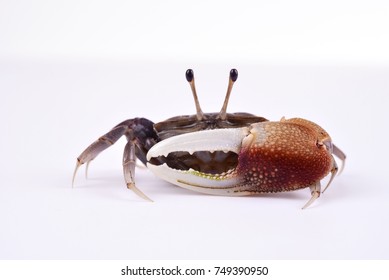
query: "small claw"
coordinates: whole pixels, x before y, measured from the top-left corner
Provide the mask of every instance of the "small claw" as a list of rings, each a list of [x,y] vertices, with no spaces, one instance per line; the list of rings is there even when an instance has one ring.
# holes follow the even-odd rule
[[[75,169],[73,174],[72,183],[72,189],[74,186],[75,178],[78,170],[79,168],[82,164],[77,158],[77,161]]]
[[[127,183],[127,188],[131,190],[135,193],[140,197],[148,201],[153,202],[153,200],[152,200],[141,191],[135,186],[135,183]]]

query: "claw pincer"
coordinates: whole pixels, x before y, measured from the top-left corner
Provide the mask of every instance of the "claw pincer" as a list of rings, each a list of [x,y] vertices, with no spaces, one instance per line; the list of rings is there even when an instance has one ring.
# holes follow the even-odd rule
[[[189,133],[170,138],[153,146],[148,154],[148,168],[158,176],[172,183],[182,187],[204,193],[224,195],[249,195],[261,193],[272,193],[290,191],[310,187],[312,194],[312,198],[304,208],[310,205],[320,194],[320,182],[330,171],[335,176],[337,168],[330,149],[332,145],[329,135],[321,128],[312,122],[302,119],[283,119],[279,122],[263,122],[252,124],[248,128],[218,129]],[[183,152],[193,156],[200,153],[208,153],[213,154],[217,152],[222,153],[234,153],[239,155],[229,162],[229,170],[221,173],[205,172],[192,165],[193,159],[188,160],[189,156],[180,158]],[[174,160],[184,163],[185,168],[175,168]],[[207,162],[212,166],[218,164],[214,162]],[[156,163],[155,158],[161,159]]]

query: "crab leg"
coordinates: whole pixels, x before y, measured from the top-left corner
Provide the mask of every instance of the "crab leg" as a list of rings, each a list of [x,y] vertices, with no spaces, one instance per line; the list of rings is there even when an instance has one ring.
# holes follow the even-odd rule
[[[333,154],[337,157],[342,161],[342,164],[338,174],[341,174],[344,168],[345,164],[346,157],[345,153],[341,150],[335,145],[333,143]]]
[[[75,177],[80,166],[86,163],[88,168],[90,161],[96,158],[96,156],[106,149],[112,145],[127,131],[127,127],[123,125],[121,126],[117,126],[94,142],[84,150],[81,154],[77,159],[76,167],[74,173],[73,172],[72,186],[74,186]],[[87,175],[87,170],[86,173]]]
[[[134,178],[135,176],[136,157],[135,152],[135,146],[133,142],[129,141],[126,145],[124,150],[123,159],[123,171],[126,184],[128,189],[129,189],[133,191],[139,196],[146,200],[148,200],[152,202],[152,200],[148,197],[136,187]]]
[[[302,208],[303,209],[305,209],[309,207],[316,199],[320,197],[321,190],[321,186],[320,181],[319,181],[314,184],[308,187],[310,188],[312,197],[311,198]]]
[[[324,193],[327,189],[331,183],[338,172],[338,167],[336,162],[334,158],[332,156],[332,168],[330,172],[331,172],[331,176],[327,184],[322,193]]]
[[[136,194],[145,199],[151,201],[146,195],[136,188],[135,183],[135,175],[136,157],[143,163],[146,164],[146,154],[151,147],[159,141],[158,137],[155,132],[153,126],[153,122],[143,118],[136,118],[127,120],[117,125],[110,131],[98,139],[85,149],[77,159],[76,167],[72,179],[72,186],[74,186],[75,177],[80,166],[85,163],[88,168],[89,163],[99,155],[103,151],[115,143],[121,136],[126,136],[128,142],[125,147],[123,158],[123,171],[125,180],[128,188],[135,192]]]

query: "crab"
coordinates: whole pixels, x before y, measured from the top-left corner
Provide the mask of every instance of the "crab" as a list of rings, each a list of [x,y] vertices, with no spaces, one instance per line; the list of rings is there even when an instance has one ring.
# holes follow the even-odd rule
[[[311,196],[303,208],[307,208],[321,195],[321,180],[331,173],[324,191],[329,187],[338,171],[342,171],[346,156],[332,141],[328,133],[314,122],[300,118],[285,119],[284,117],[279,121],[270,121],[265,118],[247,113],[227,113],[227,106],[233,86],[238,77],[238,72],[235,68],[230,71],[227,91],[223,105],[219,113],[203,113],[197,95],[193,70],[187,69],[186,78],[191,88],[196,108],[196,114],[172,117],[156,124],[145,118],[133,118],[121,122],[85,149],[78,157],[72,183],[73,187],[77,171],[81,165],[86,164],[86,172],[90,163],[101,152],[112,145],[123,135],[127,138],[122,162],[124,177],[127,187],[143,198],[152,201],[135,185],[135,170],[137,158],[159,177],[175,185],[198,192],[217,195],[238,196],[292,191],[305,188],[310,188]],[[334,154],[342,163],[342,168],[339,170]]]

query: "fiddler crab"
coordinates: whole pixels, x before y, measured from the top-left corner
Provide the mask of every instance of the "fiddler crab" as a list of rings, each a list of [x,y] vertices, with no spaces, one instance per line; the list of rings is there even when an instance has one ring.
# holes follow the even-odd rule
[[[343,169],[346,156],[332,141],[328,133],[316,123],[300,118],[282,119],[278,121],[269,121],[265,118],[246,113],[226,113],[227,107],[232,87],[238,76],[237,69],[230,70],[227,93],[220,113],[202,113],[196,91],[193,71],[189,68],[186,72],[186,78],[190,85],[196,106],[196,114],[172,117],[162,122],[155,123],[145,118],[136,118],[123,121],[84,150],[78,158],[73,177],[73,186],[78,168],[86,162],[86,171],[90,162],[101,152],[112,145],[122,136],[126,136],[127,142],[124,149],[123,162],[124,177],[127,187],[146,200],[151,200],[136,187],[135,180],[136,159],[138,159],[159,177],[175,185],[198,192],[216,195],[239,196],[291,191],[309,187],[312,196],[302,209],[309,207],[321,194],[321,179],[332,173],[323,192],[328,188],[338,171],[338,167],[333,155],[341,160]]]

